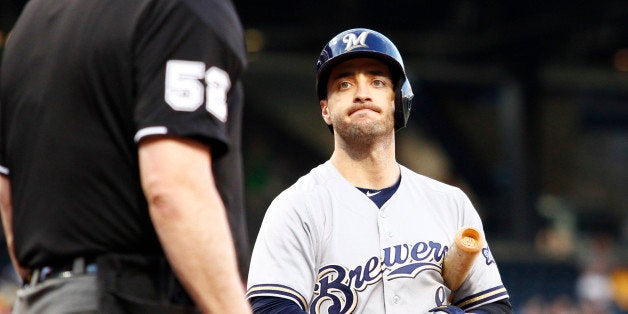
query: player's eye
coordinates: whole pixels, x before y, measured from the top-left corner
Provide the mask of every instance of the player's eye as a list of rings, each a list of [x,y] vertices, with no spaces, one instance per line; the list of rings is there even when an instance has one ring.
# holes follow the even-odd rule
[[[385,84],[385,82],[381,80],[377,79],[373,81],[373,85],[377,87],[383,87]]]
[[[350,83],[346,81],[344,81],[339,83],[339,88],[342,89],[346,89],[350,87]]]

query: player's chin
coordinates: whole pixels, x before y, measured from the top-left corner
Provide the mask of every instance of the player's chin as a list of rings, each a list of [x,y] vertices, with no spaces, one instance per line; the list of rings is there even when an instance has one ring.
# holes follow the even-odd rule
[[[361,121],[345,124],[344,126],[337,130],[340,134],[344,134],[346,138],[351,138],[362,141],[365,140],[373,140],[379,136],[386,134],[392,127],[386,127],[389,125],[386,123],[381,123],[381,121],[368,120],[364,119]]]
[[[349,118],[349,123],[361,127],[372,129],[384,129],[389,126],[392,128],[394,123],[392,117],[387,116],[376,112],[371,111],[352,115]]]

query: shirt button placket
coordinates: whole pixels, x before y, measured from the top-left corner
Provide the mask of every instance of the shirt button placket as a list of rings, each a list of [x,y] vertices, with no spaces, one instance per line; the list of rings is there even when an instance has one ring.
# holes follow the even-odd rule
[[[398,295],[394,295],[392,299],[393,303],[395,304],[399,304],[400,300],[400,297]]]

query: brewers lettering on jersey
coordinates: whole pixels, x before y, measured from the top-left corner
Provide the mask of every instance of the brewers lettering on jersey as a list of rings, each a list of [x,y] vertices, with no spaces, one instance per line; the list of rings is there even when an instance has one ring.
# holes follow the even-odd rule
[[[502,313],[511,313],[508,295],[486,240],[481,253],[474,260],[468,276],[460,288],[453,293],[443,279],[443,263],[459,229],[472,226],[484,236],[482,222],[471,202],[462,190],[416,173],[400,164],[394,158],[394,132],[406,126],[413,94],[399,53],[395,46],[382,34],[366,29],[353,29],[338,34],[323,49],[317,63],[317,90],[323,118],[334,135],[334,152],[329,160],[313,169],[276,197],[267,210],[255,244],[249,271],[247,296],[251,301],[255,313],[426,313],[434,310],[456,313],[471,309],[496,310]]]

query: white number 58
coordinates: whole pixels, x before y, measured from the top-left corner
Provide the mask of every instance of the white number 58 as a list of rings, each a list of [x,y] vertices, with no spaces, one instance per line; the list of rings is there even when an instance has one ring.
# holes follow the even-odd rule
[[[171,60],[167,62],[165,78],[165,102],[175,110],[180,111],[194,111],[202,105],[205,99],[206,110],[224,123],[227,118],[227,94],[231,86],[230,78],[224,70],[216,67],[212,67],[206,71],[204,62],[177,60]],[[200,81],[204,79],[206,86]]]

